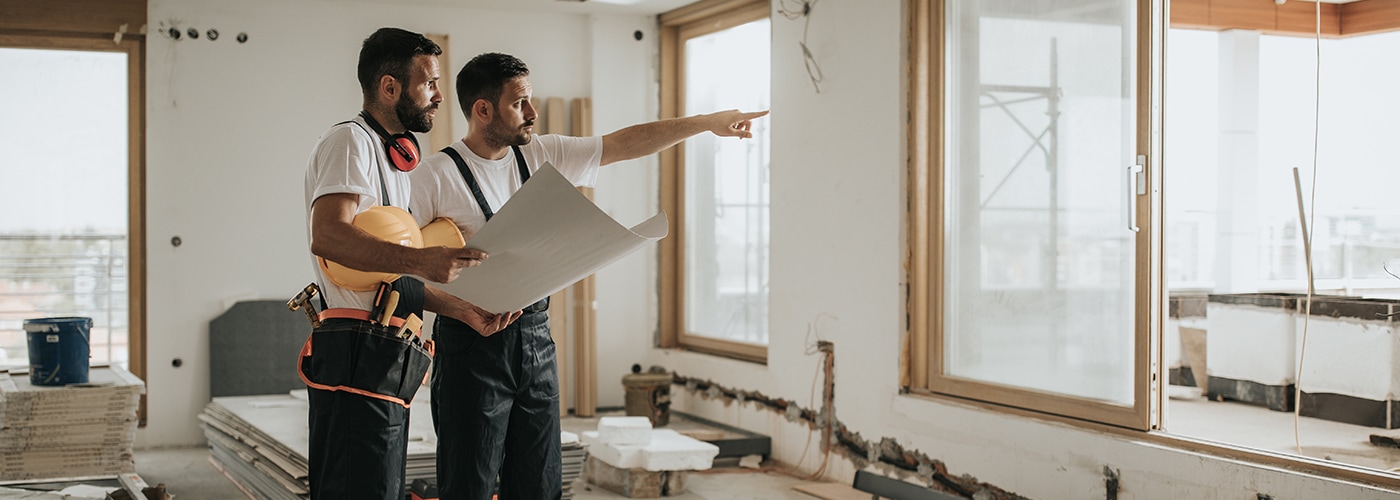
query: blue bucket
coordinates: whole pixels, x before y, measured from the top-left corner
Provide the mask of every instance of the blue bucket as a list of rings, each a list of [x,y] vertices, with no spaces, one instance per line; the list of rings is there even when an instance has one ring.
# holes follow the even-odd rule
[[[23,326],[28,338],[28,345],[31,383],[37,385],[56,386],[88,382],[89,375],[91,318],[83,317],[25,319]]]

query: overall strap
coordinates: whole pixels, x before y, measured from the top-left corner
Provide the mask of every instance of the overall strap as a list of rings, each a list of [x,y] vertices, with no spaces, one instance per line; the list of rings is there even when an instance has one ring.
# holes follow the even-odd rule
[[[476,179],[468,167],[463,157],[453,147],[449,146],[440,151],[445,153],[453,160],[482,211],[486,220],[490,220],[494,214],[485,197]]]
[[[482,210],[486,220],[490,220],[495,213],[486,200],[478,182],[468,167],[464,159],[456,149],[449,146],[440,151],[445,153],[454,161],[473,196]],[[518,146],[512,145],[512,149],[515,156],[522,183],[529,180],[530,172],[528,167]]]
[[[389,201],[387,189],[387,182],[379,161],[378,154],[375,157],[375,167],[379,175],[381,192],[381,205],[391,206],[392,205]],[[374,135],[362,123],[352,120],[338,123],[335,126],[346,124],[354,124],[373,137]],[[368,120],[373,120],[363,110],[360,114]],[[378,126],[376,122],[375,126]]]
[[[517,165],[520,175],[522,184],[530,179],[530,172],[519,146],[513,144],[511,147],[517,161]]]

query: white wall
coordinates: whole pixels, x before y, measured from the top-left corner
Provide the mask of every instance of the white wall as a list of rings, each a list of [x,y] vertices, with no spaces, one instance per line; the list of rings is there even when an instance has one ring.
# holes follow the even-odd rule
[[[148,356],[149,426],[138,433],[138,447],[201,443],[202,439],[195,416],[208,401],[208,323],[238,299],[285,299],[312,279],[306,245],[303,182],[307,159],[314,142],[331,124],[351,118],[362,104],[354,69],[362,40],[380,26],[396,26],[416,31],[449,34],[451,61],[442,61],[443,72],[454,72],[472,56],[489,50],[515,54],[530,64],[535,95],[571,98],[590,95],[593,52],[588,44],[595,21],[582,14],[525,13],[436,6],[412,6],[324,0],[273,1],[151,0],[149,27],[154,33],[163,21],[178,20],[180,27],[218,28],[221,38],[174,41],[153,33],[147,40],[147,140]],[[465,134],[466,122],[457,109],[443,109],[438,117],[452,117],[454,134]],[[595,22],[642,26],[644,18],[599,16]],[[630,106],[645,110],[642,95],[625,95]],[[234,41],[239,31],[250,35],[245,45]],[[648,173],[633,168],[619,171],[645,177]],[[180,247],[170,245],[174,235],[183,239]],[[175,357],[184,361],[182,367],[171,366]],[[608,115],[614,121],[635,117]]]
[[[773,15],[772,251],[769,364],[761,365],[656,348],[655,253],[636,254],[598,275],[599,405],[621,406],[620,377],[633,362],[660,364],[687,375],[816,407],[809,400],[818,358],[803,353],[809,332],[836,345],[836,417],[868,440],[887,438],[944,462],[952,475],[966,475],[1031,498],[1103,498],[1103,466],[1121,470],[1122,498],[1252,498],[1257,491],[1283,498],[1383,498],[1384,494],[1364,487],[1189,453],[1059,424],[901,395],[898,386],[903,331],[905,124],[901,2],[821,2],[814,10],[808,42],[826,76],[821,95],[813,92],[799,52],[802,24]],[[452,71],[471,55],[491,49],[514,53],[530,63],[537,96],[593,96],[596,134],[657,116],[655,23],[647,16],[521,13],[316,0],[281,1],[151,0],[151,27],[173,17],[188,25],[217,28],[227,37],[248,31],[250,42],[173,41],[153,35],[148,44],[148,110],[149,426],[138,434],[139,447],[201,443],[195,416],[207,401],[207,324],[233,300],[248,297],[283,299],[310,280],[305,244],[302,179],[310,146],[329,125],[352,116],[360,102],[353,70],[361,39],[383,24],[451,35]],[[809,431],[768,411],[696,398],[676,388],[676,408],[770,434],[778,461],[798,463]],[[626,224],[638,221],[656,210],[656,161],[646,158],[605,168],[596,191],[600,206]],[[852,465],[834,458],[826,477],[850,482]],[[813,471],[819,462],[810,451],[802,467]],[[185,244],[173,249],[168,240],[178,234]],[[457,135],[465,122],[453,112]],[[640,28],[643,42],[630,38]]]

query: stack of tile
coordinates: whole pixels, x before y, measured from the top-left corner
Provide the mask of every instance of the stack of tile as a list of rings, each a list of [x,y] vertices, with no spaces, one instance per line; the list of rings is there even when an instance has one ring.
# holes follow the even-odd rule
[[[246,492],[257,498],[297,500],[308,496],[307,459],[309,450],[308,431],[308,406],[305,400],[305,389],[283,395],[215,397],[199,417],[211,448],[211,461]],[[435,442],[426,390],[421,390],[415,399],[410,416],[406,482],[411,485],[415,479],[431,479],[435,477]]]
[[[599,420],[598,431],[583,431],[583,442],[589,446],[586,475],[589,482],[631,498],[652,498],[678,495],[684,492],[686,471],[710,469],[719,450],[715,445],[682,435],[671,429],[653,430],[647,417],[604,417]]]
[[[561,432],[562,476],[563,489],[562,500],[569,500],[573,498],[574,494],[572,487],[575,482],[584,473],[584,464],[588,455],[588,447],[580,440],[578,435],[567,431]]]
[[[60,386],[38,386],[31,384],[27,369],[0,370],[0,481],[111,476],[135,471],[132,447],[138,422],[137,408],[145,383],[119,366],[102,366],[89,369],[89,383]]]

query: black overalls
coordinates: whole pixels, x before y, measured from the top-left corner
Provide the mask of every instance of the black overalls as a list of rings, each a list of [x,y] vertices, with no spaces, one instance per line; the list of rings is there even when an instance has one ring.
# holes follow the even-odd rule
[[[555,346],[548,329],[547,298],[526,308],[517,321],[486,338],[465,323],[440,315],[434,325],[434,338],[437,346],[431,381],[431,408],[437,437],[437,482],[441,500],[471,499],[490,500],[500,478],[500,499],[560,499],[562,492],[558,383]],[[476,180],[460,155],[450,147],[443,150],[454,160],[488,221],[493,214]],[[518,147],[512,147],[523,184],[531,175]]]
[[[409,434],[409,408],[400,404],[344,391],[331,391],[308,387],[309,465],[310,499],[371,499],[400,500],[404,498],[407,447]],[[326,337],[354,337],[369,340],[359,346],[373,345],[374,339],[394,334],[398,328],[382,326],[359,320],[336,318],[324,320],[312,333],[314,339]],[[319,348],[317,354],[335,359],[355,359],[344,364],[346,377],[358,376],[375,378],[375,373],[384,376],[383,366],[394,362],[366,349],[352,355],[337,351],[333,342],[314,342]],[[404,319],[410,314],[422,314],[423,284],[415,279],[403,277],[394,282],[394,288],[402,297],[394,316]],[[416,382],[410,380],[403,383],[421,384],[421,378]]]
[[[407,447],[409,432],[409,408],[401,404],[341,390],[324,390],[308,386],[308,421],[309,433],[308,478],[311,499],[371,499],[400,500],[404,499]],[[395,350],[385,348],[391,337],[397,337],[397,328],[354,319],[334,318],[325,320],[310,334],[316,360],[311,361],[313,375],[317,380],[331,385],[356,387],[363,390],[384,389],[386,381],[406,390],[408,400],[422,381],[395,379],[399,359]],[[404,320],[411,314],[423,315],[424,283],[409,277],[400,277],[391,286],[402,295],[392,315]],[[383,167],[376,156],[376,169],[380,175],[381,204],[390,205]],[[367,122],[378,131],[384,130],[368,113],[361,112]],[[322,309],[327,307],[324,295],[320,297]]]

